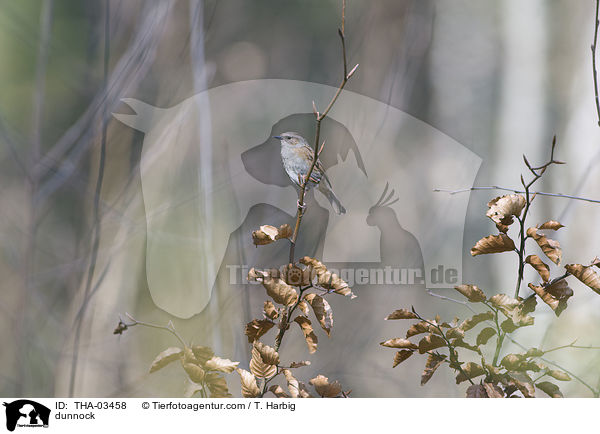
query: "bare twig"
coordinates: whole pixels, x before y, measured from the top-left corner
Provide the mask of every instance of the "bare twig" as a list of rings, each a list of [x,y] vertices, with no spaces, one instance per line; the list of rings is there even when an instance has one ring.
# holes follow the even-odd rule
[[[454,346],[446,336],[441,327],[437,323],[433,323],[421,316],[416,311],[413,306],[411,310],[418,318],[420,320],[424,322],[437,329],[439,334],[444,340],[449,351],[449,355],[450,363],[452,368],[457,370],[465,376],[472,386],[474,383],[469,375],[462,369],[461,364],[458,359],[458,354]]]
[[[600,390],[595,389],[582,379],[578,376],[562,366],[555,362],[542,357],[540,357],[540,361],[541,360],[560,369],[568,374],[575,379],[584,386],[590,390],[595,397],[596,397],[600,394]],[[524,346],[509,336],[511,335],[505,335],[510,341],[523,350],[528,350],[528,348]]]
[[[497,186],[477,186],[475,187],[467,188],[455,190],[443,189],[437,188],[432,190],[435,192],[440,192],[447,193],[451,195],[473,191],[490,190],[499,190],[522,194],[526,192],[523,190],[515,189],[507,187]],[[531,191],[530,194],[538,196],[546,196],[564,198],[569,199],[589,202],[594,203],[600,203],[600,200],[581,197],[573,195],[569,195],[560,193],[551,193],[535,191]]]
[[[311,165],[307,174],[302,180],[299,174],[299,183],[301,186],[299,194],[296,221],[291,239],[290,240],[289,263],[294,263],[294,254],[296,242],[305,208],[304,199],[313,172],[325,144],[320,142],[320,133],[321,123],[325,118],[335,103],[341,93],[347,82],[354,73],[358,65],[353,68],[349,73],[347,70],[347,66],[345,42],[345,8],[346,0],[342,0],[342,17],[341,28],[337,30],[341,40],[343,64],[343,77],[337,90],[324,111],[321,114],[317,109],[316,105],[313,100],[313,112],[315,116],[316,126],[313,157]],[[297,300],[291,307],[287,307],[281,316],[279,327],[279,331],[275,339],[275,351],[279,351],[281,345],[286,332],[289,328],[289,324],[292,319],[292,315],[302,301],[302,296],[305,291],[313,286],[309,285],[303,288],[299,286],[299,295]],[[259,396],[262,397],[267,391],[267,387],[270,380],[265,380],[263,384],[261,392]],[[281,372],[278,366],[277,375]]]
[[[450,297],[449,297],[434,293],[431,289],[427,289],[427,293],[431,296],[463,305],[473,313],[476,314],[477,312],[472,308],[471,307],[468,302],[457,300]]]
[[[174,335],[180,342],[186,348],[188,345],[178,332],[176,330],[172,322],[170,320],[167,325],[168,326],[163,326],[151,323],[136,320],[133,316],[126,312],[125,315],[133,322],[127,323],[120,319],[119,326],[124,326],[125,328],[129,328],[134,326],[139,325],[151,328],[159,329],[167,331]]]
[[[551,352],[567,348],[581,349],[585,349],[600,350],[600,346],[587,346],[575,345],[575,344],[577,340],[576,340],[571,343],[566,345],[564,345],[547,350],[542,351],[545,353],[545,354]]]
[[[600,23],[599,20],[599,6],[600,0],[596,0],[595,15],[595,24],[594,37],[593,42],[591,46],[592,55],[592,59],[593,77],[594,85],[595,99],[596,109],[598,117],[598,124],[600,127],[600,104],[598,88],[598,82],[596,62],[596,55],[598,35],[598,31]]]
[[[305,178],[302,183],[299,195],[298,206],[295,226],[292,237],[290,239],[290,245],[289,262],[294,263],[294,254],[296,242],[305,207],[304,203],[304,199],[307,187],[310,181],[312,173],[317,163],[319,154],[323,149],[319,150],[321,122],[323,121],[337,100],[343,89],[348,81],[357,69],[358,63],[349,73],[347,67],[347,63],[345,41],[345,5],[346,1],[342,0],[342,19],[341,28],[337,30],[341,40],[343,63],[343,77],[337,90],[324,111],[320,114],[313,101],[313,110],[315,114],[316,124],[316,128],[314,144],[313,160],[310,168]]]

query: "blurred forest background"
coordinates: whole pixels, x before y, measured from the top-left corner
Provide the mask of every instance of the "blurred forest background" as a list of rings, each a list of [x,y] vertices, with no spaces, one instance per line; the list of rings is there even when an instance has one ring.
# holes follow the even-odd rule
[[[111,333],[123,311],[135,313],[136,318],[165,324],[171,317],[152,305],[143,275],[123,271],[121,282],[102,280],[110,268],[111,242],[129,242],[129,237],[143,237],[143,206],[127,207],[140,196],[139,161],[144,135],[116,121],[110,114],[129,110],[119,99],[131,96],[158,107],[170,107],[204,89],[242,80],[273,78],[300,80],[338,86],[341,54],[335,28],[339,25],[340,1],[332,0],[279,1],[275,0],[43,0],[0,1],[0,283],[0,396],[179,396],[184,376],[174,367],[149,376],[146,371],[155,355],[174,341],[166,332],[137,328],[118,337]],[[362,65],[347,89],[392,105],[435,127],[484,159],[475,184],[518,188],[524,152],[533,163],[545,161],[553,134],[558,136],[557,158],[569,164],[554,168],[541,182],[539,189],[600,199],[600,130],[595,110],[590,48],[594,29],[594,1],[555,0],[484,2],[476,0],[385,0],[374,2],[350,0],[345,14],[349,63]],[[419,387],[420,362],[411,360],[392,371],[390,353],[378,347],[382,337],[400,334],[401,326],[385,324],[386,329],[374,331],[371,349],[361,341],[341,355],[329,354],[327,363],[319,364],[319,355],[328,353],[326,340],[313,360],[316,369],[332,378],[343,376],[342,384],[356,396],[436,397],[465,395],[448,371],[440,371],[425,388]],[[516,335],[523,344],[547,348],[578,340],[579,345],[600,345],[600,299],[577,282],[571,283],[575,293],[569,308],[558,320],[549,309],[537,309],[535,334],[525,328]],[[534,206],[531,223],[555,218],[567,227],[556,235],[565,251],[564,263],[586,263],[600,252],[599,205],[538,197]],[[482,191],[471,193],[464,240],[463,280],[494,292],[513,293],[516,261],[513,255],[470,258],[469,247],[493,229],[485,215],[486,203],[499,193]],[[600,352],[566,348],[552,357],[595,386],[600,383]],[[467,315],[459,305],[431,298],[430,304],[418,307],[421,314]],[[193,341],[199,330],[211,327],[197,319],[173,319],[180,333]],[[378,351],[381,366],[352,366],[353,352]],[[575,380],[561,387],[566,396],[589,396],[589,391]],[[382,306],[377,318],[405,305],[400,293],[397,306]],[[343,333],[344,316],[337,307],[336,327]],[[240,393],[236,378],[229,383],[234,395]],[[217,353],[235,360],[239,353]],[[218,342],[194,342],[218,347]]]

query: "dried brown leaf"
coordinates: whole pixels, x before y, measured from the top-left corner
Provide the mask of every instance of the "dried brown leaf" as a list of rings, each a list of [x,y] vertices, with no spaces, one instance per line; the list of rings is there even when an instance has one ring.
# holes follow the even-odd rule
[[[471,345],[467,343],[462,339],[452,339],[454,340],[450,341],[451,345],[455,347],[465,348],[478,353],[481,354],[481,350],[476,346]]]
[[[542,382],[539,382],[535,384],[536,387],[541,390],[549,396],[553,398],[563,398],[563,395],[558,386],[550,382],[546,381]]]
[[[206,373],[205,382],[210,392],[210,398],[226,398],[233,396],[229,393],[226,380],[219,374],[215,372]]]
[[[195,364],[191,363],[183,363],[183,367],[188,376],[190,380],[196,383],[200,383],[204,380],[205,376],[205,371],[199,366]]]
[[[255,319],[249,323],[245,327],[245,334],[248,338],[249,343],[253,343],[256,339],[257,340],[271,329],[275,324],[271,321],[266,319],[260,320]]]
[[[565,226],[563,225],[557,221],[551,220],[548,221],[536,227],[539,229],[542,230],[555,230],[555,231]]]
[[[543,351],[538,349],[539,348],[532,348],[528,349],[525,355],[525,357],[540,357],[544,355],[544,353]]]
[[[470,318],[463,321],[459,326],[460,330],[467,331],[473,328],[482,322],[494,319],[494,314],[490,311],[485,311],[487,312],[477,314]]]
[[[489,383],[483,383],[483,385],[489,398],[504,398],[504,394],[501,388],[496,385]]]
[[[308,303],[307,303],[303,300],[298,304],[298,308],[303,312],[305,316],[308,316],[309,314],[309,308]]]
[[[275,365],[268,364],[264,362],[261,355],[256,346],[253,346],[252,353],[251,351],[252,357],[250,363],[250,370],[253,375],[257,378],[262,379],[267,379],[273,377],[276,373],[277,369]]]
[[[313,293],[309,293],[304,298],[311,306],[315,315],[321,326],[328,336],[330,335],[330,331],[333,325],[333,313],[331,308],[328,302],[322,297]]]
[[[550,369],[546,370],[546,375],[548,375],[560,381],[569,381],[572,379],[571,378],[567,373],[560,370],[555,370]]]
[[[580,264],[569,264],[565,266],[566,270],[587,286],[591,288],[595,292],[600,294],[600,277],[592,268],[592,266],[584,266]]]
[[[322,397],[337,397],[341,393],[342,389],[341,385],[336,381],[332,383],[329,383],[328,378],[322,375],[318,375],[318,376],[310,380],[309,383],[313,385],[317,393]]]
[[[550,294],[556,299],[561,300],[570,298],[574,294],[572,289],[568,285],[566,279],[562,279],[544,287],[544,290]]]
[[[459,285],[454,287],[455,291],[456,290],[466,297],[469,301],[474,302],[482,302],[486,300],[485,295],[482,290],[475,285]]]
[[[519,301],[515,299],[504,294],[497,294],[492,297],[489,300],[492,305],[507,314],[514,310],[519,305]]]
[[[261,282],[265,288],[267,293],[276,303],[288,306],[293,305],[298,299],[298,294],[296,290],[278,277],[273,277],[267,272],[258,270],[251,268],[248,274],[248,280]]]
[[[191,347],[191,352],[187,352],[187,348],[185,355],[186,361],[196,363],[202,365],[207,361],[213,357],[214,357],[214,353],[210,347],[200,346],[195,345]]]
[[[434,349],[446,346],[446,341],[442,338],[436,335],[430,334],[429,335],[420,340],[418,347],[419,353],[422,354]]]
[[[234,362],[228,359],[224,359],[216,356],[208,360],[204,365],[205,370],[210,371],[217,371],[227,373],[232,373],[240,362]]]
[[[289,396],[279,385],[272,385],[268,390],[274,394],[277,398],[290,398],[290,394]]]
[[[554,297],[549,293],[545,291],[542,287],[534,285],[530,283],[527,285],[555,312],[558,317],[567,306],[567,302],[568,298],[564,299],[558,299]]]
[[[533,385],[533,381],[526,373],[522,372],[510,372],[509,375],[511,378],[508,385],[512,385],[518,389],[522,393],[525,398],[535,398],[535,389]]]
[[[332,291],[341,295],[348,296],[352,298],[357,298],[352,292],[347,283],[338,276],[338,275],[327,270],[326,266],[316,259],[305,256],[299,262],[311,268],[316,275],[316,283],[323,288],[329,291]]]
[[[460,329],[459,327],[455,327],[450,329],[446,331],[446,337],[449,339],[463,339],[465,334],[464,330]]]
[[[406,339],[400,338],[393,338],[380,343],[380,345],[391,348],[397,348],[415,350],[419,347],[415,344]]]
[[[466,395],[467,398],[488,398],[488,395],[486,389],[483,384],[473,384],[467,388]]]
[[[254,343],[254,347],[259,353],[263,362],[268,365],[278,365],[280,361],[278,352],[273,348],[261,342],[257,341]]]
[[[558,265],[561,261],[562,253],[559,242],[548,238],[542,233],[538,232],[537,228],[527,228],[527,235],[535,240],[546,256],[553,262]]]
[[[278,228],[270,225],[266,225],[260,226],[260,229],[252,232],[252,237],[254,245],[264,245],[272,243],[277,240],[284,238],[288,238],[292,236],[292,229],[288,224],[284,224]]]
[[[537,255],[530,255],[526,257],[525,262],[529,264],[537,271],[544,282],[548,282],[550,277],[549,266],[542,261]]]
[[[264,305],[263,309],[265,316],[272,320],[274,320],[279,316],[279,312],[278,311],[270,300],[264,301]]]
[[[518,329],[520,327],[513,323],[512,319],[509,318],[505,320],[500,324],[501,329],[506,333],[511,333]]]
[[[290,364],[290,368],[297,368],[307,366],[308,366],[312,363],[309,361],[302,361],[300,362],[293,362]]]
[[[439,366],[441,365],[445,358],[445,356],[437,355],[439,354],[430,353],[427,359],[426,363],[421,379],[421,386],[425,385],[430,379],[433,375]]]
[[[170,347],[158,354],[152,363],[149,372],[152,373],[157,371],[161,369],[170,363],[181,358],[183,354],[183,349],[176,347]]]
[[[495,198],[488,203],[488,210],[485,215],[490,218],[501,232],[506,232],[508,228],[513,222],[513,216],[520,216],[521,213],[526,204],[526,201],[524,197],[518,194],[512,194]]]
[[[310,321],[307,317],[303,316],[298,316],[292,320],[300,326],[305,338],[308,348],[310,354],[314,353],[316,351],[318,342],[317,336],[315,335]]]
[[[486,372],[483,367],[482,367],[476,363],[472,362],[468,362],[462,366],[462,371],[457,374],[456,380],[456,384],[460,384],[460,383],[469,379],[472,379],[485,374]]]
[[[475,246],[471,248],[471,255],[475,256],[483,254],[487,254],[498,253],[515,250],[515,246],[513,240],[505,234],[503,233],[497,235],[492,235],[483,238],[478,241]]]
[[[501,365],[510,371],[515,371],[519,370],[521,364],[526,358],[521,354],[507,354],[501,361]]]
[[[286,379],[288,389],[292,398],[297,398],[299,395],[299,383],[298,381],[288,369],[285,369],[282,371]]]
[[[476,339],[476,344],[477,346],[486,344],[490,338],[496,335],[496,331],[494,328],[490,327],[485,327],[487,328],[482,329],[480,333],[478,335]]]
[[[429,329],[433,329],[433,327],[432,327],[424,321],[422,321],[411,325],[411,327],[407,330],[406,337],[406,338],[423,333],[429,332],[433,332],[433,331]]]
[[[241,384],[241,390],[242,396],[246,398],[250,398],[259,396],[260,392],[256,381],[256,377],[252,374],[244,369],[238,368],[236,370],[240,376]]]
[[[417,315],[410,311],[406,309],[398,309],[393,312],[386,317],[385,320],[410,319],[418,319]]]
[[[408,350],[401,350],[396,353],[394,357],[393,364],[393,368],[394,368],[405,360],[412,356],[413,352],[414,351]]]

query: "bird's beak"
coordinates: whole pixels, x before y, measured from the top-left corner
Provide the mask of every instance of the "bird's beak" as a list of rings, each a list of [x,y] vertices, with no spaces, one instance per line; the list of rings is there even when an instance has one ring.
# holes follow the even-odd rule
[[[272,137],[279,140],[283,140],[281,136],[274,136]]]

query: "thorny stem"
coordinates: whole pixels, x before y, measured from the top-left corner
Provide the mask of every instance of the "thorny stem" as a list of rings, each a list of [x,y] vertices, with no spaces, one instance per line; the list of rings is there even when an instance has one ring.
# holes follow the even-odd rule
[[[289,262],[293,264],[295,247],[305,206],[304,201],[305,193],[313,171],[317,163],[319,154],[320,135],[321,123],[327,115],[340,95],[346,84],[358,67],[358,63],[349,73],[347,70],[347,62],[345,42],[345,7],[346,1],[342,0],[342,18],[341,27],[338,31],[341,40],[343,63],[343,77],[339,86],[336,92],[324,111],[320,114],[315,108],[315,118],[316,122],[314,146],[313,160],[310,168],[305,178],[303,179],[299,194],[297,214],[296,221],[292,237],[290,239],[290,243]]]

